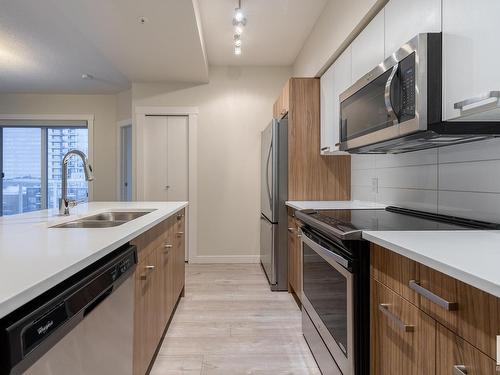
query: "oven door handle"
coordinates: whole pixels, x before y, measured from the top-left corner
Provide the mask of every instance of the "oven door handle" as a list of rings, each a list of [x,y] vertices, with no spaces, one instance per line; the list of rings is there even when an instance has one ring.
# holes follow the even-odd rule
[[[386,109],[388,113],[390,119],[394,124],[398,124],[399,122],[398,116],[396,112],[395,112],[392,104],[391,93],[392,88],[394,79],[399,67],[399,63],[396,63],[393,67],[390,75],[385,85],[384,98]]]
[[[331,259],[345,268],[349,268],[349,261],[341,256],[329,250],[315,242],[309,238],[305,235],[302,235],[302,241],[306,243],[316,252],[321,256],[326,259]]]

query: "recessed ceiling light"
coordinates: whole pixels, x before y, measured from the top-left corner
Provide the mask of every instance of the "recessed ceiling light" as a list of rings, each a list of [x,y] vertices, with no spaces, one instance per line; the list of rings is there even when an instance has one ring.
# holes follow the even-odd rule
[[[82,79],[86,80],[90,80],[94,79],[94,76],[90,74],[86,73],[83,73],[81,76]]]
[[[138,18],[138,22],[141,24],[145,24],[145,23],[149,22],[149,19],[146,17],[142,16]]]
[[[242,10],[240,9],[242,8],[236,8],[235,11],[234,20],[239,23],[240,21],[241,23],[244,19],[245,18]]]

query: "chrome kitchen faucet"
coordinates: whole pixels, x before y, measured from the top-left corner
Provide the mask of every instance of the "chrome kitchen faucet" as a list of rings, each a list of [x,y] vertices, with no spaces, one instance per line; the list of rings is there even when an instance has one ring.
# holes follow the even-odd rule
[[[75,155],[81,158],[83,162],[84,166],[84,170],[85,176],[86,181],[92,181],[94,180],[92,167],[89,162],[87,156],[81,150],[74,149],[67,152],[64,156],[62,160],[62,175],[61,194],[61,198],[59,204],[59,215],[70,215],[69,208],[76,206],[79,202],[72,200],[73,201],[68,200],[67,195],[67,165],[69,160],[71,156]]]

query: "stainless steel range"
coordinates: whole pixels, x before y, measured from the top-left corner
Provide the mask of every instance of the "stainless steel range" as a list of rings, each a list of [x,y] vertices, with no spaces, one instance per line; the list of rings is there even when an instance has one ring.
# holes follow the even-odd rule
[[[382,209],[346,210],[304,210],[296,213],[296,217],[302,221],[303,291],[302,298],[303,334],[321,370],[324,375],[369,375],[369,253],[370,249],[369,242],[362,239],[362,230],[398,230],[445,230],[500,229],[500,225],[393,207]]]

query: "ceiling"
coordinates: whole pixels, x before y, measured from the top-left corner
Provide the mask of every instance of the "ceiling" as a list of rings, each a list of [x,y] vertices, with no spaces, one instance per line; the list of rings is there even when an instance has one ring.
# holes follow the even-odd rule
[[[196,1],[184,0],[0,0],[0,92],[96,93],[113,93],[129,88],[132,81],[149,82],[181,81],[192,82],[208,82],[208,66],[201,36],[199,19],[196,15]],[[82,80],[82,74],[91,74],[95,79]],[[142,25],[139,21],[139,17],[146,17],[148,21]]]
[[[85,93],[115,93],[130,87],[131,82],[208,82],[208,65],[292,65],[327,0],[242,0],[242,7],[248,20],[243,36],[242,56],[233,55],[233,31],[232,20],[237,0],[16,0],[0,0],[0,92]],[[82,79],[82,74],[92,75],[92,79]],[[145,23],[140,22],[141,17],[147,18]]]
[[[242,0],[241,6],[247,18],[247,24],[242,35],[242,53],[239,57],[233,54],[233,31],[232,18],[237,4],[237,0],[199,0],[203,31],[209,63],[213,65],[276,65],[287,66],[292,65],[325,5],[328,0]]]

